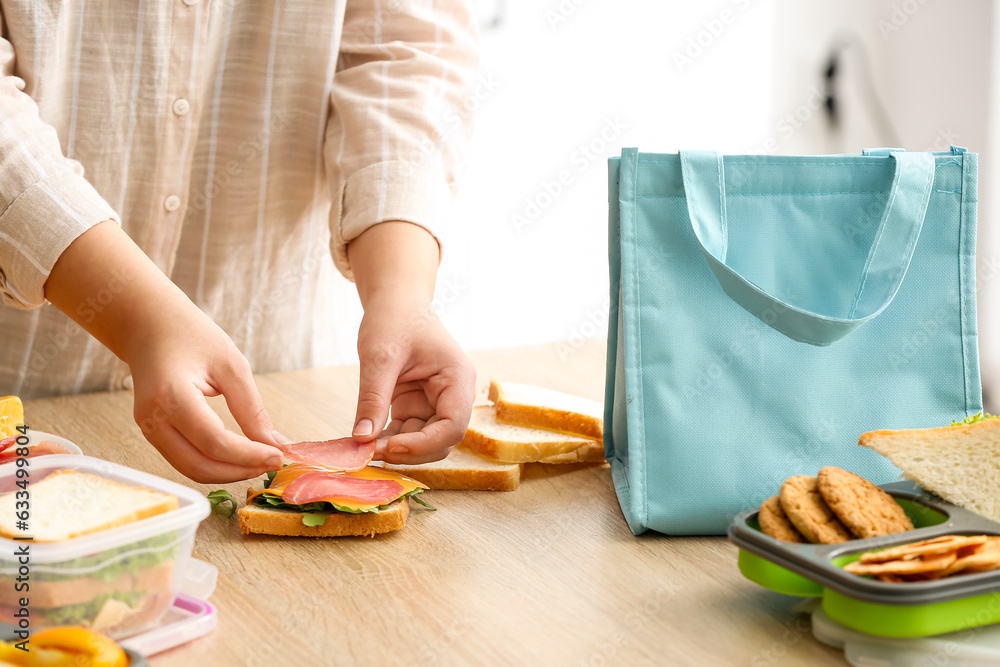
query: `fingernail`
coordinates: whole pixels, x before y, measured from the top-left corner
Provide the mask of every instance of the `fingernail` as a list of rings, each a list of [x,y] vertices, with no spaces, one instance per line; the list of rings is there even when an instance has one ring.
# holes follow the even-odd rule
[[[282,465],[283,461],[283,457],[272,457],[267,460],[266,465],[269,469],[278,470]]]
[[[271,434],[273,439],[280,444],[289,444],[293,441],[291,439],[285,436],[276,430],[273,430]]]
[[[371,435],[373,431],[373,422],[369,419],[365,418],[358,421],[353,431],[353,435],[359,435],[364,436]]]
[[[391,453],[408,453],[408,448],[403,446],[396,445],[387,450]]]

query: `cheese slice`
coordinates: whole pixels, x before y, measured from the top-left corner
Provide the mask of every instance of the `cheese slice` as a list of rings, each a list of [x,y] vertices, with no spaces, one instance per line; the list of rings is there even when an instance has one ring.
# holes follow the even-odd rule
[[[307,472],[322,471],[330,472],[324,467],[298,463],[293,463],[278,471],[268,488],[253,492],[247,499],[248,504],[265,492],[281,497],[289,485],[299,477]],[[393,471],[371,466],[367,466],[361,470],[347,473],[333,473],[369,480],[389,480],[397,482],[402,487],[402,491],[396,499],[416,489],[428,489],[426,485]],[[363,503],[353,499],[334,497],[327,497],[314,502],[329,502],[339,507],[355,511],[370,511],[380,506],[380,504]]]

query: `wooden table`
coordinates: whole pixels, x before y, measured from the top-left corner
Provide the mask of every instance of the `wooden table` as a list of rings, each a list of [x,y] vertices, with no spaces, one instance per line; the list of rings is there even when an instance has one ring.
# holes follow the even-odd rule
[[[255,667],[349,665],[560,665],[595,667],[606,665],[844,665],[843,655],[813,640],[806,617],[792,610],[798,601],[761,588],[743,579],[736,567],[736,549],[723,538],[632,536],[622,516],[607,466],[571,469],[534,466],[516,492],[431,492],[426,495],[440,510],[413,511],[406,529],[374,538],[308,539],[241,535],[236,520],[212,515],[200,526],[195,543],[195,556],[219,566],[219,582],[211,601],[218,609],[218,627],[207,637],[152,658],[153,667],[202,665]],[[133,421],[130,391],[31,401],[25,407],[30,427],[70,438],[88,453],[209,491],[217,486],[197,486],[174,471],[142,437]],[[262,396],[277,428],[293,439],[320,439],[349,434],[355,410],[357,366],[276,373],[257,377]],[[604,386],[604,340],[472,353],[482,386],[492,377],[541,385],[601,400]],[[243,498],[247,481],[226,486],[236,497]],[[222,401],[213,399],[212,404],[235,429]]]

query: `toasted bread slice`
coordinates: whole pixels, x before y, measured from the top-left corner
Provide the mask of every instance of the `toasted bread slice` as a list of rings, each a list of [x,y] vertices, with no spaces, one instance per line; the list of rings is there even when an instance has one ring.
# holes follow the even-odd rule
[[[287,509],[250,504],[240,508],[238,514],[241,531],[245,534],[261,534],[281,536],[324,537],[369,536],[398,530],[404,527],[409,513],[409,500],[404,497],[390,503],[387,508],[377,513],[350,514],[338,512],[331,513],[323,524],[318,526],[306,526],[301,521],[302,513]]]
[[[488,397],[496,408],[496,417],[498,422],[533,428],[546,429],[603,442],[603,423],[604,405],[599,402],[552,390],[529,385],[491,380]]]
[[[31,512],[27,531],[16,530],[16,494],[12,492],[0,496],[0,535],[11,538],[28,535],[38,542],[60,541],[113,528],[170,511],[179,507],[176,496],[149,489],[119,483],[97,475],[70,470],[61,470],[30,484]]]
[[[1000,432],[1000,419],[986,419],[976,423],[926,429],[882,430],[866,433],[860,436],[859,444],[874,450],[903,470],[906,476],[948,501],[993,520],[1000,521]]]
[[[597,441],[548,430],[530,428],[499,423],[496,418],[496,409],[492,406],[474,407],[471,420],[464,439],[461,444],[482,455],[502,462],[515,463],[537,462],[549,463],[604,462],[603,444]]]
[[[426,484],[431,490],[479,490],[508,491],[516,489],[520,483],[523,467],[522,463],[506,463],[487,458],[459,444],[444,460],[418,465],[409,465],[385,464],[385,468],[399,473]]]

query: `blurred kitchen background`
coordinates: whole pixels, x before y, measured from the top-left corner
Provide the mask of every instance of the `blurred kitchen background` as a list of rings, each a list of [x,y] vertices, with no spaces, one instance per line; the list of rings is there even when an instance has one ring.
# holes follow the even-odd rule
[[[674,152],[682,148],[710,148],[732,153],[793,154],[859,152],[863,147],[901,146],[909,150],[945,150],[954,143],[981,154],[979,224],[979,316],[983,380],[988,392],[1000,375],[1000,280],[1000,206],[993,205],[1000,175],[994,156],[1000,154],[1000,7],[990,0],[811,0],[730,0],[697,3],[669,0],[479,0],[482,81],[474,96],[450,120],[475,113],[476,133],[447,236],[435,307],[445,324],[466,349],[475,349],[563,341],[567,360],[581,340],[606,335],[608,305],[606,159],[633,145],[646,152]],[[341,280],[341,311],[355,328],[362,312],[352,285]],[[341,340],[337,354],[341,363],[356,362],[355,340]],[[1000,410],[1000,384],[986,407]]]

